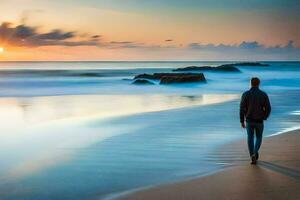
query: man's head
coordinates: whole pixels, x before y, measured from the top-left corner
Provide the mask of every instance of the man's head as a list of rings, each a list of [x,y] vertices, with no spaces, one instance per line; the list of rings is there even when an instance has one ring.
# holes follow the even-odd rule
[[[260,83],[260,79],[256,77],[252,77],[254,78],[251,78],[251,87],[259,87]]]

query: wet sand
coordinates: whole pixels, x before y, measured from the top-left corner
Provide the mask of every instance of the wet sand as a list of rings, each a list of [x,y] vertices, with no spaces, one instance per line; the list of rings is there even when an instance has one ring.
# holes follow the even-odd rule
[[[151,200],[155,199],[164,200],[176,200],[213,199],[248,200],[252,199],[261,200],[270,199],[274,200],[291,199],[300,199],[300,130],[296,130],[264,139],[260,154],[260,158],[257,165],[250,165],[248,154],[245,141],[241,141],[235,142],[218,149],[216,154],[220,157],[220,162],[226,163],[231,166],[220,172],[200,178],[167,185],[158,186],[148,189],[135,192],[118,198],[124,200]]]

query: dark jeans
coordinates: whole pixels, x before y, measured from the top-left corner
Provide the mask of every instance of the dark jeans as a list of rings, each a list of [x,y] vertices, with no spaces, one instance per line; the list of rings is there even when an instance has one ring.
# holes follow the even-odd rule
[[[263,123],[247,122],[246,125],[247,132],[248,138],[248,147],[250,156],[254,154],[258,153],[259,150],[262,142],[262,137],[263,133],[264,125]],[[254,144],[254,135],[256,136],[256,140]]]

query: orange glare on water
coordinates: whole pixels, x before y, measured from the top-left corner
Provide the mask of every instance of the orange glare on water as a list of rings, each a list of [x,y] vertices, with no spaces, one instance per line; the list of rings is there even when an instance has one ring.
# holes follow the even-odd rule
[[[0,53],[3,53],[4,52],[4,48],[2,47],[0,47]]]

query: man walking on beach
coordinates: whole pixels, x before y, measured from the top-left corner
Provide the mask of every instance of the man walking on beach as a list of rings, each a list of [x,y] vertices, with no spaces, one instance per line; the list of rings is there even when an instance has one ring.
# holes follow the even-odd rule
[[[241,100],[240,107],[240,120],[242,128],[246,128],[248,137],[248,146],[249,152],[251,159],[251,164],[255,164],[259,157],[259,149],[261,145],[264,126],[263,121],[267,119],[271,111],[271,107],[268,96],[267,94],[259,89],[260,81],[256,76],[251,79],[251,89],[243,93]],[[254,144],[254,134],[256,136],[256,140]],[[246,124],[244,123],[246,118]]]

